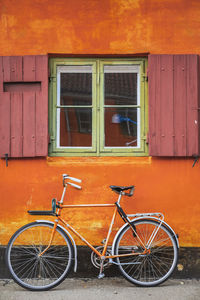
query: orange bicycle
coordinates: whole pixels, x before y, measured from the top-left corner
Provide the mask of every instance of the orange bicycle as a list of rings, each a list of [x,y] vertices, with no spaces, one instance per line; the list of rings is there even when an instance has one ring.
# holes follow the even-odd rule
[[[6,252],[6,259],[7,265],[12,276],[16,283],[25,288],[31,290],[43,291],[53,288],[62,282],[69,273],[74,264],[74,271],[77,271],[77,247],[70,231],[80,238],[92,251],[91,259],[93,264],[100,269],[99,278],[104,278],[104,268],[109,264],[114,264],[118,266],[121,273],[128,281],[137,285],[146,287],[155,286],[164,282],[173,272],[177,264],[179,243],[177,236],[173,230],[164,220],[163,214],[159,213],[126,214],[120,204],[122,196],[132,196],[134,191],[134,186],[120,187],[122,186],[110,186],[111,189],[119,195],[116,203],[106,204],[64,205],[64,198],[68,184],[80,190],[82,188],[76,183],[81,183],[81,180],[63,174],[63,193],[60,201],[52,199],[52,211],[28,211],[30,215],[51,216],[55,217],[55,221],[43,220],[38,220],[24,226],[17,230],[10,240]],[[94,247],[69,224],[60,216],[63,209],[85,208],[86,207],[113,207],[114,211],[105,241],[103,246]],[[109,241],[117,213],[119,214],[125,223],[118,231],[112,243],[112,247],[108,246]]]

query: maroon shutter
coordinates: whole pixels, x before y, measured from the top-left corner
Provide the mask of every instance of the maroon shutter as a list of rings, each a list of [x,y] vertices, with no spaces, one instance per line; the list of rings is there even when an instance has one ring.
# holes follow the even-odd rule
[[[149,154],[153,156],[190,156],[199,155],[199,123],[199,92],[198,87],[199,59],[198,55],[150,55],[148,63],[149,105]]]
[[[10,157],[23,157],[46,156],[48,153],[48,57],[45,55],[40,55],[36,56],[32,56],[0,57],[0,156],[4,158],[6,153]]]

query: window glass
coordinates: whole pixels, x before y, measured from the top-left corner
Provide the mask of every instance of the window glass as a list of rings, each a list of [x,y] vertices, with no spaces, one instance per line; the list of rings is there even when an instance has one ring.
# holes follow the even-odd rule
[[[123,65],[105,65],[104,68],[104,117],[105,139],[104,143],[105,147],[138,147],[140,135],[139,130],[139,120],[140,110],[136,108],[140,102],[139,95],[139,84],[138,80],[139,72],[139,66]]]
[[[138,105],[138,72],[139,68],[136,66],[122,65],[124,66],[110,66],[106,65],[108,66],[104,66],[104,99],[105,105]]]
[[[60,119],[60,147],[90,147],[92,143],[91,126],[92,112],[90,108],[68,108],[64,107],[66,108],[59,109]]]
[[[92,143],[92,107],[91,109],[92,101],[92,70],[90,66],[63,66],[58,68],[58,83],[59,88],[57,101],[58,105],[57,112],[58,126],[57,130],[58,144],[61,147],[91,147]]]
[[[138,109],[134,108],[112,108],[108,107],[110,108],[105,108],[105,146],[108,147],[136,147],[138,146],[137,117],[138,113]]]

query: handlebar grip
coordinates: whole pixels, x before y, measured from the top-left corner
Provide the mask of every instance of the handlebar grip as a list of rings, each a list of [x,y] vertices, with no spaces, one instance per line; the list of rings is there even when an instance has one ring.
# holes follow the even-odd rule
[[[82,189],[82,187],[73,183],[70,182],[66,183],[78,189]]]
[[[69,179],[76,182],[81,183],[82,181],[82,180],[72,177],[66,177]]]

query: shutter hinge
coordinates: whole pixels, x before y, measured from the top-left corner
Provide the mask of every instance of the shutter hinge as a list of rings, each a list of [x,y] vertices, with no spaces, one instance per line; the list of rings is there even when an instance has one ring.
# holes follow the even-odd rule
[[[49,76],[49,82],[56,82],[56,76]]]
[[[6,167],[8,167],[8,162],[9,156],[8,158],[8,153],[5,154]]]
[[[198,161],[199,159],[199,156],[197,155],[193,155],[194,157],[194,161],[192,166],[193,168]]]
[[[50,136],[49,134],[48,139],[48,144],[52,144],[55,140],[55,137],[54,136]]]
[[[199,112],[200,108],[200,107],[192,107],[192,110],[198,110]]]
[[[148,145],[148,141],[147,136],[143,136],[142,135],[141,140],[146,142]]]
[[[146,138],[146,144],[149,144],[149,133],[148,131]]]
[[[148,81],[148,75],[144,74],[142,75],[143,81]]]

